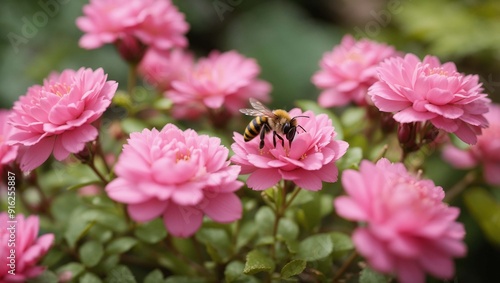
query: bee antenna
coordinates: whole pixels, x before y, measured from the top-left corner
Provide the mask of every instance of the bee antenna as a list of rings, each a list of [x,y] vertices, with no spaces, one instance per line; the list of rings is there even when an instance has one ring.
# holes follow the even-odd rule
[[[297,126],[300,127],[304,132],[308,132],[300,125]]]
[[[291,119],[294,120],[297,118],[303,117],[304,118],[311,118],[309,116],[301,115],[297,116],[296,116]]]

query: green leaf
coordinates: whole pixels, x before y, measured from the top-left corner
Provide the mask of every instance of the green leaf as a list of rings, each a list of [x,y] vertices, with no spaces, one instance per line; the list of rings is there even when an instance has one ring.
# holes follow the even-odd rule
[[[75,190],[79,189],[83,187],[96,184],[99,184],[103,181],[99,180],[92,180],[94,181],[90,181],[77,184],[70,186],[67,189],[68,191]]]
[[[236,244],[236,250],[239,250],[245,246],[256,236],[257,232],[257,228],[254,222],[244,222],[241,227],[238,233]]]
[[[341,170],[356,168],[360,165],[359,164],[363,158],[363,152],[362,148],[358,147],[353,147],[348,149],[346,153],[337,163],[337,167]]]
[[[43,273],[36,277],[31,279],[27,280],[27,283],[58,283],[59,281],[58,276],[53,272],[49,270],[45,270]]]
[[[159,269],[155,269],[147,275],[144,279],[143,283],[154,283],[163,282],[164,278],[162,273]]]
[[[331,232],[330,235],[333,245],[333,251],[345,251],[352,250],[354,247],[351,238],[346,234],[339,232]]]
[[[497,245],[500,245],[500,204],[496,202],[492,196],[484,189],[480,188],[470,188],[464,194],[464,198],[466,206],[476,220],[488,239]]]
[[[261,236],[270,235],[272,234],[275,216],[273,211],[272,210],[272,209],[267,206],[262,206],[257,212],[255,216],[255,221],[258,231]]]
[[[243,273],[244,267],[245,267],[244,263],[243,263],[239,261],[231,261],[226,267],[224,273],[226,282],[229,283],[235,282],[239,277],[245,276]]]
[[[339,119],[333,112],[326,109],[318,105],[316,101],[308,100],[299,100],[295,102],[299,107],[305,111],[309,110],[315,113],[316,115],[321,114],[325,114],[332,120],[332,124],[334,127],[337,134],[335,138],[337,140],[342,140],[344,137],[343,128],[341,123]]]
[[[148,128],[148,125],[141,120],[135,118],[129,117],[127,117],[121,122],[122,128],[125,133],[129,134],[133,132],[141,132],[143,129]]]
[[[101,243],[96,241],[91,241],[84,243],[79,249],[79,253],[80,259],[83,264],[88,267],[92,267],[98,264],[104,254],[104,252],[103,247]]]
[[[156,219],[146,223],[140,224],[134,232],[134,235],[141,240],[147,243],[152,244],[158,243],[162,240],[167,236],[167,232],[162,220],[160,219]]]
[[[81,278],[80,276],[79,283],[102,283],[102,281],[98,276],[93,273],[89,272],[85,272]]]
[[[302,260],[293,260],[289,262],[282,268],[281,273],[281,277],[284,279],[300,274],[306,267],[306,261]]]
[[[71,272],[72,278],[76,278],[81,274],[82,274],[85,269],[85,268],[82,264],[75,262],[70,262],[60,267],[55,271],[59,274],[60,274],[67,271]]]
[[[268,256],[258,250],[253,250],[247,253],[245,266],[243,270],[244,274],[254,274],[260,272],[271,272],[274,270],[275,264],[273,260]]]
[[[299,228],[297,224],[293,221],[287,218],[281,218],[278,225],[278,236],[282,238],[286,241],[294,240],[298,238],[299,232]]]
[[[389,282],[389,278],[386,276],[382,274],[376,272],[371,269],[366,267],[361,271],[359,281],[361,283],[385,283]]]
[[[50,207],[51,213],[58,222],[65,223],[69,220],[72,215],[72,211],[78,207],[83,204],[82,199],[74,193],[64,193],[57,196]]]
[[[113,254],[104,258],[100,264],[96,267],[101,271],[102,271],[106,273],[113,268],[117,266],[120,261],[120,255],[114,254]]]
[[[170,276],[163,282],[168,283],[206,283],[207,281],[207,280],[200,278],[195,278],[183,276]]]
[[[314,235],[307,238],[302,241],[299,245],[298,254],[294,257],[297,259],[301,259],[307,261],[314,261],[322,259],[328,257],[332,253],[333,249],[333,245],[330,234],[317,234],[319,235]]]
[[[121,233],[125,232],[127,228],[126,220],[120,215],[116,215],[116,211],[112,211],[103,209],[88,209],[83,212],[82,218],[89,222],[96,222],[116,232]]]
[[[211,256],[214,261],[219,262],[223,261],[225,258],[229,257],[231,248],[231,241],[226,230],[213,228],[202,228],[197,232],[195,237],[199,241],[203,243],[207,246],[207,250]]]
[[[105,279],[105,283],[136,283],[136,282],[135,278],[131,272],[128,268],[128,267],[121,265],[120,265],[110,270]]]
[[[129,237],[123,237],[115,239],[106,246],[106,253],[111,254],[120,254],[125,252],[129,250],[137,244],[137,240],[135,238]]]
[[[366,112],[365,108],[359,107],[348,107],[342,114],[340,119],[343,126],[345,127],[346,131],[346,136],[349,136],[353,134],[353,131],[356,131],[363,128],[360,126],[363,125],[366,121]]]

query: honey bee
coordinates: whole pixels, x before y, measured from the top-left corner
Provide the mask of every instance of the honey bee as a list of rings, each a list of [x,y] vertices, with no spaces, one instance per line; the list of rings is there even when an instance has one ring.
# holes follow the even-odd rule
[[[253,109],[240,109],[240,112],[246,115],[255,116],[255,117],[247,126],[244,133],[244,140],[247,142],[253,139],[258,135],[260,136],[260,143],[259,148],[262,149],[265,144],[264,139],[267,132],[273,131],[273,144],[276,148],[276,138],[280,139],[283,147],[284,147],[284,138],[279,134],[284,134],[289,143],[290,148],[297,131],[297,127],[300,127],[305,133],[305,130],[302,126],[298,125],[296,118],[302,117],[309,118],[309,116],[296,116],[291,118],[288,112],[282,109],[272,110],[269,109],[256,99],[250,98],[250,103]]]

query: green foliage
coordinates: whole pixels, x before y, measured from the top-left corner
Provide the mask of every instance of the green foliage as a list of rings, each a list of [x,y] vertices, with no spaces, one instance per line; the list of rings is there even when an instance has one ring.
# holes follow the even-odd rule
[[[269,256],[258,250],[252,250],[247,254],[246,259],[245,265],[243,273],[249,275],[254,274],[260,272],[271,272],[275,269],[275,264],[273,260],[269,258]]]
[[[500,203],[496,201],[487,191],[481,188],[472,188],[465,192],[464,196],[465,203],[468,209],[476,220],[488,239],[497,246],[500,246]]]
[[[303,271],[306,267],[306,261],[302,260],[296,260],[298,259],[288,262],[281,270],[281,278],[286,279],[299,274],[303,272]]]

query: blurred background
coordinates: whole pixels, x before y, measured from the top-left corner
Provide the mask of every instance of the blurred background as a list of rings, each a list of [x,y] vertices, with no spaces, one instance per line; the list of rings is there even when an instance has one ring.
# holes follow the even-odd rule
[[[388,43],[405,52],[412,52],[422,57],[428,54],[438,56],[442,62],[451,61],[456,63],[460,72],[479,75],[486,91],[494,101],[500,102],[500,1],[494,0],[320,0],[313,1],[300,0],[178,0],[174,2],[185,15],[191,27],[188,36],[190,47],[198,56],[204,56],[214,49],[224,51],[235,49],[246,56],[256,58],[262,69],[261,77],[273,84],[272,107],[290,108],[296,99],[317,99],[319,92],[310,81],[312,74],[319,69],[318,63],[324,52],[330,51],[346,33]],[[82,14],[82,7],[89,0],[1,0],[0,8],[0,108],[10,108],[13,102],[33,84],[38,84],[52,71],[58,71],[68,68],[77,69],[82,66],[94,68],[102,67],[109,74],[109,78],[120,82],[121,88],[125,90],[127,67],[110,45],[96,50],[83,50],[78,47],[78,40],[83,33],[75,26],[75,19]],[[466,224],[469,252],[468,257],[457,261],[458,271],[454,282],[494,282],[500,278],[500,249],[486,239],[476,223],[467,213],[463,213],[461,220]],[[450,169],[439,168],[443,163],[433,162],[434,170],[429,173],[436,183],[443,186],[453,184],[454,178],[449,179]],[[455,205],[462,206],[460,199]]]

